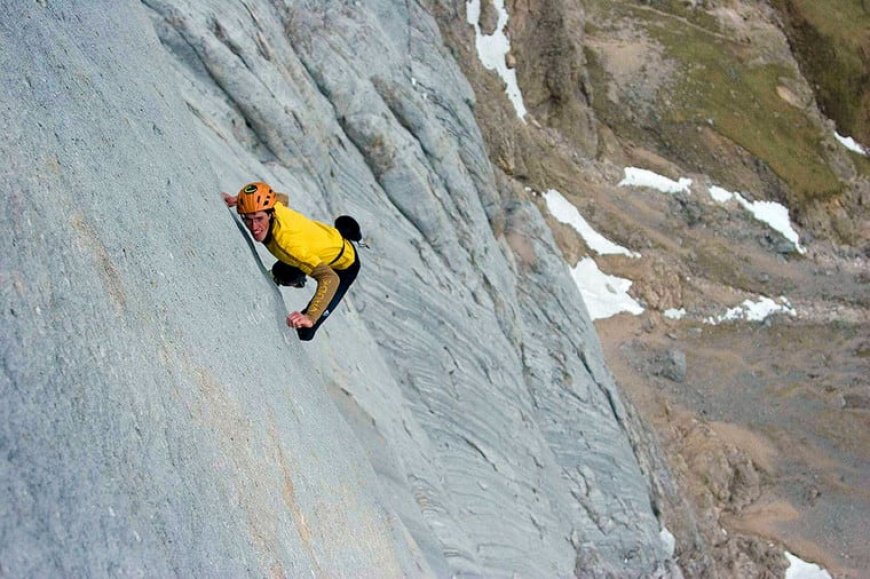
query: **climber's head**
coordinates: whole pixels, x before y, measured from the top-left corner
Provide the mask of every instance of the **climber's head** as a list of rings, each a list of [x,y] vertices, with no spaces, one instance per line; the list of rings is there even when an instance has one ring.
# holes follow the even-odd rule
[[[277,194],[264,182],[254,182],[244,186],[238,194],[236,207],[238,212],[242,217],[247,227],[256,241],[261,242],[267,237],[272,214],[277,200]]]
[[[258,212],[271,210],[275,205],[278,199],[277,195],[268,184],[261,182],[254,182],[246,185],[239,192],[236,205],[237,211],[240,215],[244,215]]]

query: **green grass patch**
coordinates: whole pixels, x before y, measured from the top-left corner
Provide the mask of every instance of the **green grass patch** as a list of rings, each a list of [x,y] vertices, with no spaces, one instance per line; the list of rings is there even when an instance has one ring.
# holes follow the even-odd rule
[[[634,4],[628,6],[636,11],[640,10],[655,11],[678,17],[690,23],[711,31],[720,32],[720,26],[716,18],[703,9],[693,8],[683,0],[652,0],[647,4],[642,5]]]
[[[662,106],[664,125],[712,125],[715,130],[765,162],[789,187],[798,198],[788,201],[800,203],[832,197],[841,191],[842,185],[824,160],[819,130],[803,112],[782,100],[776,90],[782,79],[793,76],[791,70],[777,64],[751,65],[744,62],[746,48],[674,20],[658,17],[651,20],[647,29],[650,35],[664,46],[669,57],[678,61],[682,69],[679,79],[668,95],[672,105],[668,107]],[[691,131],[682,131],[680,137],[691,140]]]
[[[842,132],[863,141],[870,139],[870,70],[866,54],[870,54],[870,4],[865,0],[773,0],[774,5],[785,15],[790,39],[805,75],[815,87],[818,102],[827,115],[836,121]]]
[[[870,36],[870,4],[863,0],[773,0],[774,5],[785,10],[789,5],[803,15],[821,34],[838,39],[839,42],[855,51],[860,51]]]
[[[609,24],[627,20],[635,23],[664,48],[664,57],[676,63],[677,73],[669,87],[660,91],[652,114],[645,117],[628,102],[615,103],[606,96],[611,79],[591,48],[586,50],[589,76],[594,91],[593,106],[598,117],[622,138],[652,146],[666,156],[690,169],[707,173],[724,185],[754,187],[745,181],[747,169],[754,171],[773,188],[767,194],[780,188],[765,176],[774,174],[785,183],[789,206],[799,211],[842,193],[844,187],[827,163],[822,141],[828,137],[802,110],[787,103],[777,94],[777,87],[794,78],[796,72],[785,66],[755,62],[754,47],[725,39],[718,23],[703,10],[693,10],[677,0],[654,0],[649,6],[610,0],[589,0],[586,33],[604,39],[610,33]],[[756,168],[734,165],[735,159],[723,159],[702,128],[707,126],[761,161]],[[856,158],[857,169],[866,174],[870,162],[863,158]]]

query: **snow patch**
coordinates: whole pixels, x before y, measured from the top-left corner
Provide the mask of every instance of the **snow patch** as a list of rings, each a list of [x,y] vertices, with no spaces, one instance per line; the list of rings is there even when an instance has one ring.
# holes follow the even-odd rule
[[[805,561],[786,551],[785,556],[790,563],[785,575],[785,579],[831,579],[831,575],[825,570],[819,566]]]
[[[579,262],[571,271],[572,276],[580,291],[592,320],[608,318],[618,313],[626,312],[639,316],[645,309],[627,293],[632,284],[630,280],[608,275],[600,271],[594,260],[587,256]]]
[[[733,193],[722,188],[717,186],[712,186],[709,188],[709,192],[712,198],[719,203],[723,204],[733,199],[734,195]]]
[[[741,305],[727,310],[725,314],[718,316],[705,318],[704,323],[711,325],[717,325],[723,322],[742,320],[759,322],[763,321],[772,314],[781,313],[793,316],[798,315],[787,298],[781,296],[779,305],[773,299],[763,296],[759,300],[755,302],[749,299],[745,300]]]
[[[506,93],[513,105],[519,118],[524,121],[527,113],[517,81],[515,70],[507,67],[506,56],[510,51],[510,42],[505,33],[506,26],[508,21],[508,14],[504,6],[504,0],[491,0],[498,13],[498,22],[495,30],[492,35],[483,35],[480,26],[480,0],[470,0],[466,3],[467,17],[467,22],[473,26],[475,31],[477,53],[483,66],[489,70],[495,70],[506,84]]]
[[[688,193],[693,180],[686,178],[680,178],[679,181],[674,181],[668,178],[648,170],[632,167],[626,167],[624,179],[617,186],[648,187],[666,193],[674,194],[682,191]]]
[[[664,317],[674,320],[679,320],[684,318],[686,314],[686,310],[683,308],[677,309],[671,308],[673,309],[668,309],[663,312]]]
[[[731,192],[717,186],[711,186],[709,190],[711,197],[719,203],[725,203],[734,198],[738,203],[756,219],[767,224],[793,244],[798,252],[802,254],[806,254],[806,248],[800,244],[799,237],[790,220],[788,209],[779,203],[768,201],[749,201],[742,194]]]
[[[589,247],[599,255],[612,254],[622,254],[636,259],[642,256],[610,241],[594,230],[580,214],[576,207],[572,204],[558,191],[551,189],[543,193],[549,211],[560,222],[571,226],[579,233]]]
[[[852,138],[843,136],[836,132],[835,131],[835,136],[838,141],[849,150],[864,156],[870,156],[870,148],[864,146],[856,141]]]
[[[798,252],[802,254],[806,254],[806,248],[801,245],[799,240],[799,236],[792,226],[789,216],[788,209],[779,203],[767,201],[759,201],[751,202],[747,200],[739,194],[735,194],[736,199],[741,206],[752,214],[754,218],[767,224],[772,228],[781,234],[794,245]]]
[[[668,557],[673,557],[675,550],[676,544],[676,540],[674,536],[666,527],[662,527],[660,534],[660,538],[665,548]]]

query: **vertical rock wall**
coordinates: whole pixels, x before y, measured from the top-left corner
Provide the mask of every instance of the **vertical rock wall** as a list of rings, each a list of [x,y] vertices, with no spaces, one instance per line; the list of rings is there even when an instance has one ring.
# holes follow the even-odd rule
[[[495,178],[473,116],[474,95],[443,44],[433,18],[418,3],[211,3],[147,0],[142,5],[11,3],[1,23],[4,190],[3,328],[0,490],[4,507],[0,569],[13,575],[46,574],[418,575],[561,576],[579,572],[648,576],[668,566],[647,486],[625,432],[623,411],[581,301],[538,211]],[[305,291],[277,291],[262,276],[217,193],[257,178],[268,181],[302,211],[325,221],[342,212],[358,217],[372,247],[362,252],[363,270],[349,297],[312,344],[299,344],[283,325],[285,311],[305,305]]]

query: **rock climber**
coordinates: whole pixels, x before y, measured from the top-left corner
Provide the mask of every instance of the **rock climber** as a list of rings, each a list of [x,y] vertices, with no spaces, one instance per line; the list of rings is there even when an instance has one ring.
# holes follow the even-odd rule
[[[244,186],[235,197],[225,192],[221,194],[227,207],[235,207],[255,241],[263,243],[271,254],[278,259],[271,269],[275,284],[303,288],[308,275],[316,280],[317,287],[305,310],[292,312],[287,318],[287,325],[297,330],[300,340],[309,341],[334,310],[356,278],[360,268],[357,249],[352,242],[361,240],[358,223],[348,216],[338,217],[335,227],[313,220],[290,208],[287,196],[276,192],[265,182],[253,182]]]

